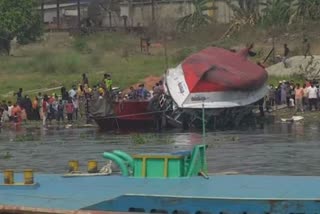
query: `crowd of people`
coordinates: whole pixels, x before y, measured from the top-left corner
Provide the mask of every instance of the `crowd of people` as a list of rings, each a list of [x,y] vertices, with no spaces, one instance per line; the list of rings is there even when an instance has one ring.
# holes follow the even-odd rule
[[[269,89],[269,93],[266,99],[266,106],[267,110],[271,110],[274,107],[281,105],[286,105],[290,108],[294,108],[298,112],[311,111],[320,109],[320,89],[319,82],[315,80],[309,81],[311,80],[305,80],[305,82],[302,86],[298,83],[294,83],[294,81],[288,81],[284,80],[280,81],[278,86],[274,88],[274,85],[270,85]]]
[[[39,92],[32,100],[28,95],[23,96],[23,90],[21,87],[14,95],[16,98],[15,102],[3,100],[0,104],[0,112],[1,124],[13,122],[13,124],[18,125],[27,120],[42,120],[42,125],[45,127],[55,119],[59,124],[64,123],[66,118],[69,125],[80,118],[86,118],[88,121],[89,106],[89,102],[92,96],[104,96],[104,94],[112,90],[112,80],[110,74],[104,74],[103,80],[99,84],[95,85],[91,88],[89,85],[89,81],[87,76],[83,73],[81,82],[77,85],[73,85],[69,91],[65,87],[61,87],[60,94],[54,93],[50,95]]]
[[[164,89],[163,82],[161,79],[160,81],[156,83],[153,87],[152,93],[147,90],[144,85],[145,84],[140,84],[137,89],[132,86],[131,85],[130,90],[128,94],[126,95],[125,96],[126,99],[133,100],[139,100],[148,99],[152,97],[157,97],[162,94],[164,93]]]
[[[78,85],[73,85],[68,91],[65,87],[61,87],[60,93],[44,94],[40,92],[32,99],[27,95],[23,95],[23,90],[21,87],[14,95],[16,98],[15,102],[3,100],[0,104],[0,112],[1,124],[9,123],[11,122],[16,125],[20,124],[24,121],[38,121],[42,120],[42,125],[45,127],[54,120],[56,120],[58,124],[65,124],[65,119],[69,125],[79,118],[89,120],[89,104],[91,99],[98,99],[104,97],[107,92],[111,96],[115,96],[113,90],[113,83],[110,74],[104,74],[102,81],[97,84],[90,87],[88,78],[86,74],[82,74],[82,79]],[[130,91],[122,97],[121,94],[118,98],[129,100],[139,100],[150,99],[163,93],[164,93],[163,81],[158,81],[151,92],[150,92],[145,88],[144,84],[140,84],[138,88],[130,87]]]

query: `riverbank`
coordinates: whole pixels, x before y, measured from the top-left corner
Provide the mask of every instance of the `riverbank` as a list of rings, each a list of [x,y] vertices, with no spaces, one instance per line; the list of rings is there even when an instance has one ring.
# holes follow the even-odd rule
[[[74,37],[66,33],[49,33],[39,42],[22,46],[13,45],[12,56],[0,56],[0,96],[6,99],[11,99],[14,92],[21,87],[31,95],[39,91],[43,91],[49,94],[57,90],[59,86],[64,85],[68,88],[79,82],[82,73],[88,73],[90,85],[97,84],[102,78],[104,73],[111,73],[115,85],[124,89],[150,76],[162,76],[168,67],[174,67],[190,54],[211,45],[238,50],[250,42],[254,42],[257,55],[252,60],[256,62],[263,61],[273,46],[268,30],[256,27],[244,27],[238,32],[228,37],[222,38],[229,26],[225,25],[211,25],[200,31],[186,34],[177,34],[163,38],[157,37],[151,38],[150,53],[141,52],[139,35],[118,32],[108,33],[99,33],[81,37]],[[292,26],[279,32],[275,40],[276,47],[275,55],[282,54],[282,43],[288,43],[292,55],[300,54],[301,48],[302,33],[297,31],[298,27]],[[313,54],[320,53],[320,48],[317,44],[320,39],[318,30],[310,25],[308,29]],[[300,76],[279,77],[271,75],[268,82],[275,84],[281,79],[285,78],[300,81]],[[264,63],[268,66],[273,63],[268,60]]]
[[[295,108],[289,108],[285,107],[277,110],[272,111],[269,115],[272,115],[274,118],[274,122],[295,122],[313,124],[318,124],[320,120],[320,111],[310,111],[300,112],[296,112]],[[294,121],[296,117],[297,119],[298,120]]]

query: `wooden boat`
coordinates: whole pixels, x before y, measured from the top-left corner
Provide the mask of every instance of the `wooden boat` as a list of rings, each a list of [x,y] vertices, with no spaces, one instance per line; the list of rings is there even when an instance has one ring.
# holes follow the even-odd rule
[[[97,123],[102,130],[129,129],[149,129],[153,127],[153,122],[154,120],[152,112],[148,111],[149,100],[125,100],[113,102],[113,114],[102,116],[94,117],[95,122]]]

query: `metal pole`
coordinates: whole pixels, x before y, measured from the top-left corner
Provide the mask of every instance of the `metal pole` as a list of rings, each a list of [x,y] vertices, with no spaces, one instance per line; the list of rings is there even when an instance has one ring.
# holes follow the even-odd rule
[[[112,14],[110,10],[109,13],[109,23],[110,29],[111,31],[112,23]]]
[[[167,39],[165,34],[164,39],[164,48],[165,62],[166,68],[165,69],[165,73],[167,71],[169,66],[168,67],[168,62],[167,47]]]
[[[78,17],[78,27],[80,30],[81,26],[81,19],[80,4],[80,0],[77,0],[77,11],[78,15],[77,13]]]
[[[202,138],[203,136],[202,140],[204,141],[205,136],[206,134],[205,119],[205,113],[204,102],[202,105]]]

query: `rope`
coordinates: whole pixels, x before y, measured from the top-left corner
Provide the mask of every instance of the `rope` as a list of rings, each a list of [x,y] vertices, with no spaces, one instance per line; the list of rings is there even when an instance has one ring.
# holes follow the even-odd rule
[[[111,168],[112,164],[112,161],[110,160],[109,162],[100,169],[99,173],[107,173],[112,174],[112,166]]]
[[[158,113],[164,113],[170,111],[174,111],[170,109],[166,109],[168,110],[154,111],[142,113],[131,114],[116,116],[117,115],[113,116],[100,117],[98,118],[111,119],[115,119],[129,117],[144,115],[148,115]],[[250,104],[251,105],[241,106],[238,107],[258,107],[257,103],[256,105]],[[197,110],[196,108],[195,110]]]
[[[100,117],[102,118],[109,119],[116,119],[118,118],[129,117],[143,115],[147,115],[157,113],[161,113],[169,111],[172,111],[170,110],[164,110],[160,111],[155,111],[143,113],[130,114],[118,116]]]

